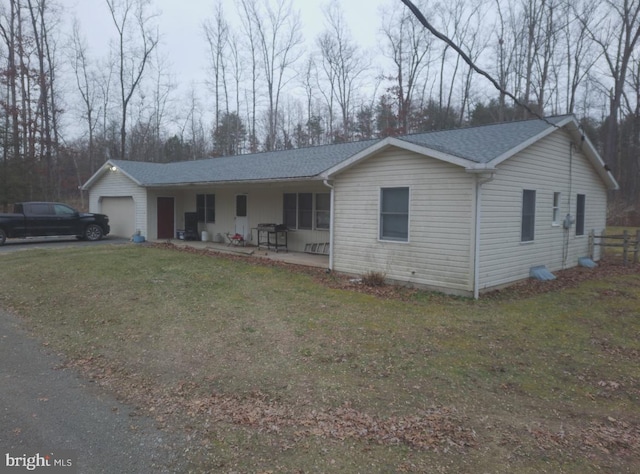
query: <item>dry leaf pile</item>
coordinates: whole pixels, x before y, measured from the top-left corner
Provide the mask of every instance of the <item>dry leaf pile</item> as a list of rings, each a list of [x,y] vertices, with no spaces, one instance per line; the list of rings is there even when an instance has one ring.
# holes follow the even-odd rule
[[[581,429],[573,429],[569,427],[564,427],[557,431],[553,431],[542,427],[530,428],[530,433],[534,438],[539,448],[546,451],[555,449],[576,448],[583,452],[590,457],[599,454],[614,454],[619,457],[640,455],[640,425],[636,423],[625,422],[608,417],[605,421],[593,421],[588,427]]]
[[[101,385],[115,391],[129,403],[136,404],[149,413],[162,426],[175,416],[180,417],[196,418],[207,426],[217,423],[224,423],[268,433],[277,434],[286,430],[293,433],[297,441],[312,436],[338,440],[352,439],[387,445],[403,444],[417,449],[447,452],[453,449],[471,448],[476,446],[476,434],[472,429],[465,427],[454,409],[446,407],[435,407],[412,416],[394,416],[382,418],[363,413],[346,404],[340,408],[312,409],[279,403],[259,392],[246,396],[213,393],[203,397],[198,391],[198,385],[192,382],[183,382],[174,390],[134,381],[135,377],[105,366],[102,358],[97,357],[72,361],[64,365],[82,371],[87,377]]]
[[[292,429],[297,439],[313,436],[338,440],[355,439],[381,444],[404,444],[420,449],[439,451],[446,451],[452,448],[463,448],[475,446],[475,432],[462,426],[454,410],[444,407],[433,408],[414,416],[380,418],[368,415],[346,405],[336,409],[318,409],[302,414],[292,407],[285,406],[269,400],[259,393],[247,398],[216,394],[188,401],[187,408],[191,416],[205,417],[212,422],[224,422],[278,434],[283,429]]]

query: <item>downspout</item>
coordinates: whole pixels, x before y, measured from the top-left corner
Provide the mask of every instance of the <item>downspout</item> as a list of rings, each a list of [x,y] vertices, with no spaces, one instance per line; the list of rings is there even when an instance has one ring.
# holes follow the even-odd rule
[[[482,185],[491,181],[494,179],[494,171],[490,171],[488,175],[480,173],[476,174],[476,184],[475,189],[476,193],[475,224],[474,249],[474,274],[473,291],[474,299],[478,301],[480,288],[479,289],[480,271],[480,248],[481,228],[482,206]]]
[[[333,271],[334,255],[334,193],[334,185],[330,184],[328,179],[324,179],[323,184],[331,190],[330,195],[330,217],[329,256],[329,270]]]
[[[567,215],[563,223],[564,232],[563,239],[563,254],[562,269],[566,268],[568,258],[571,235],[570,235],[572,220],[571,213],[573,186],[573,150],[574,146],[572,141],[569,144],[569,190],[567,200],[568,198],[568,208]]]

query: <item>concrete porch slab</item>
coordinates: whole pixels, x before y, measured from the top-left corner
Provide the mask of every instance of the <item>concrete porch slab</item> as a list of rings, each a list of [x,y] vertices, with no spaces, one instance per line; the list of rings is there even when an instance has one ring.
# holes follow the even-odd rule
[[[290,251],[286,252],[281,251],[277,252],[250,245],[244,246],[227,245],[226,243],[207,242],[197,241],[188,241],[175,239],[168,240],[158,240],[157,243],[168,242],[178,247],[189,247],[204,250],[209,250],[217,252],[266,258],[291,264],[322,268],[329,268],[329,256]]]

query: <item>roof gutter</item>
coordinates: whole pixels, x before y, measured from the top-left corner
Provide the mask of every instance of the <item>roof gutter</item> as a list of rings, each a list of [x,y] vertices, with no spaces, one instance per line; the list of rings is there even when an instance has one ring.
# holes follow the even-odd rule
[[[187,182],[175,183],[149,183],[141,184],[141,186],[148,188],[180,188],[192,186],[204,187],[221,186],[254,185],[267,185],[281,183],[291,183],[315,181],[316,182],[322,180],[317,176],[303,177],[283,178],[244,180],[212,181]]]
[[[328,179],[324,179],[323,184],[331,190],[330,195],[330,232],[329,241],[330,239],[329,248],[329,270],[333,271],[334,253],[334,228],[335,230],[334,222],[335,218],[334,205],[334,186],[330,183]]]

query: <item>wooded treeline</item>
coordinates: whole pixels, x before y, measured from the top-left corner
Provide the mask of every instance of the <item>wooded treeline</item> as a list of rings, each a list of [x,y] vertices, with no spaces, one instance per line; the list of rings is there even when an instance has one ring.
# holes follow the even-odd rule
[[[109,158],[164,162],[300,147],[529,118],[535,115],[575,114],[622,186],[613,199],[616,214],[635,209],[640,201],[640,0],[483,0],[413,1],[430,21],[525,107],[520,106],[475,72],[451,48],[428,32],[400,0],[388,0],[379,16],[379,49],[367,52],[350,34],[349,23],[337,0],[328,1],[324,9],[324,32],[315,38],[304,38],[300,16],[292,0],[236,0],[234,11],[225,11],[221,1],[212,1],[211,16],[202,22],[202,37],[210,57],[207,84],[179,94],[160,40],[157,14],[152,0],[102,0],[113,31],[108,54],[98,55],[89,49],[81,23],[62,20],[70,15],[57,0],[0,0],[0,208],[21,199],[78,199],[80,185]]]

